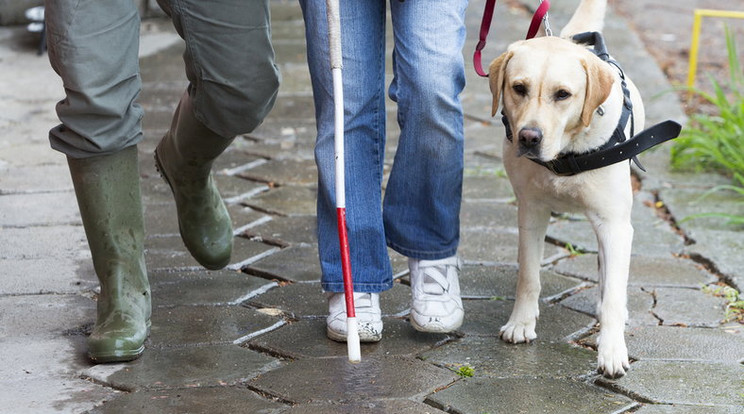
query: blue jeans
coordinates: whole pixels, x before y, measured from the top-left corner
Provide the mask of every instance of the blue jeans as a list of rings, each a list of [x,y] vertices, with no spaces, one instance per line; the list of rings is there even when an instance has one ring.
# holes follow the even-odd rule
[[[343,60],[343,82],[345,106],[346,196],[347,220],[355,292],[379,292],[392,287],[392,271],[387,246],[410,258],[431,260],[445,258],[456,254],[459,241],[459,215],[462,187],[463,157],[463,114],[459,95],[465,84],[462,50],[465,38],[464,15],[468,0],[390,0],[394,39],[393,76],[388,95],[398,106],[397,120],[400,128],[399,142],[383,199],[381,192],[386,135],[385,88],[385,45],[386,3],[378,0],[340,1]],[[343,288],[336,220],[334,188],[334,130],[332,80],[329,59],[325,2],[321,0],[300,0],[306,25],[308,63],[312,80],[318,132],[315,154],[319,177],[317,206],[319,251],[322,273],[322,286],[325,291],[340,292]]]

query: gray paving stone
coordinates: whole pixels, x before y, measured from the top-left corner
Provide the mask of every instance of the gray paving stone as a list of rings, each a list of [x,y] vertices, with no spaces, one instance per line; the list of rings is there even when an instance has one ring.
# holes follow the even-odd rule
[[[237,387],[216,386],[211,388],[173,389],[134,392],[121,395],[91,410],[88,414],[118,414],[128,412],[142,414],[184,413],[197,414],[240,413],[270,414],[276,413],[286,408],[286,405],[268,400],[245,388]]]
[[[22,166],[17,166],[11,169],[5,168],[0,168],[0,194],[3,196],[14,194],[27,194],[31,191],[35,193],[61,192],[72,193],[73,187],[68,168],[65,162],[57,164],[49,164]]]
[[[485,201],[479,200],[475,201],[467,200],[462,203],[460,218],[462,228],[513,228],[517,226],[517,210],[513,205],[501,203],[493,201]]]
[[[458,382],[452,386],[429,396],[426,402],[449,412],[481,414],[482,413],[503,414],[522,413],[575,413],[598,414],[623,412],[634,405],[633,400],[581,382],[563,379],[537,378],[470,378]]]
[[[345,358],[309,359],[298,360],[278,369],[262,375],[248,384],[259,391],[295,403],[368,401],[366,400],[421,397],[451,383],[457,378],[452,372],[412,358],[394,357],[381,357],[379,358],[363,358],[360,364],[352,364]]]
[[[698,287],[716,280],[712,275],[690,260],[671,256],[653,256],[633,255],[631,259],[629,285],[652,287],[674,286],[679,287]],[[553,270],[558,273],[598,282],[598,267],[596,254],[583,254],[567,258],[557,263]]]
[[[508,320],[514,304],[512,300],[465,300],[464,304],[465,310],[465,319],[463,325],[458,331],[467,335],[498,337],[500,329]],[[536,331],[538,337],[537,342],[553,342],[560,341],[595,324],[595,320],[592,318],[559,305],[548,305],[541,302],[540,309],[540,316],[537,322]]]
[[[656,359],[679,360],[719,361],[733,363],[744,361],[744,328],[693,328],[658,326],[636,326],[626,329],[627,344],[633,358],[644,360]]]
[[[655,292],[656,304],[654,308],[654,314],[663,321],[664,326],[677,325],[705,327],[717,327],[725,317],[725,299],[712,296],[696,289],[656,288]]]
[[[143,207],[144,215],[145,233],[148,238],[155,236],[172,235],[179,235],[179,229],[178,218],[176,208],[171,196],[167,201],[156,204],[145,204]]]
[[[575,218],[571,220],[560,219],[552,220],[548,227],[547,236],[557,240],[561,245],[570,244],[578,250],[590,252],[597,252],[597,247],[596,236],[589,221],[578,215],[570,217]]]
[[[331,403],[325,404],[307,404],[293,407],[282,414],[347,414],[351,413],[360,414],[436,414],[444,412],[428,405],[408,400],[374,400],[376,401],[359,402],[344,404]]]
[[[319,281],[310,283],[297,283],[284,285],[267,291],[267,292],[250,299],[249,304],[259,308],[266,308],[279,309],[297,318],[325,318],[328,314],[328,303]],[[387,316],[405,313],[409,310],[411,294],[409,287],[395,282],[393,288],[380,293],[380,304],[383,315]]]
[[[166,307],[209,305],[238,305],[253,293],[273,283],[268,280],[248,275],[239,271],[228,270],[214,271],[201,270],[197,271],[165,272],[150,272],[150,278],[153,306],[168,306]]]
[[[304,216],[282,217],[275,216],[269,221],[246,229],[244,235],[249,238],[258,237],[263,240],[278,244],[288,245],[293,244],[317,244],[316,225],[316,219],[314,215],[312,216]]]
[[[742,270],[744,267],[744,257],[741,253],[744,249],[744,238],[741,237],[742,232],[713,230],[698,228],[689,231],[690,235],[697,243],[686,247],[685,251],[693,256],[701,257],[705,260],[711,262],[715,269],[729,279],[734,286],[740,291],[744,291],[744,274]]]
[[[16,379],[9,380],[0,380],[0,386],[4,390],[0,395],[0,406],[9,413],[18,414],[36,414],[42,412],[56,412],[77,413],[84,412],[103,402],[112,398],[116,395],[115,391],[105,388],[86,380],[77,378],[70,372],[57,378],[28,379],[21,372]]]
[[[326,335],[326,320],[322,319],[306,319],[294,322],[270,333],[261,336],[249,342],[250,347],[275,355],[279,355],[294,359],[307,358],[346,357],[347,353],[347,344],[329,340]],[[437,346],[446,341],[454,339],[450,335],[418,332],[405,320],[395,318],[383,317],[383,339],[377,343],[361,343],[362,359],[390,356],[413,356]]]
[[[421,355],[424,360],[449,369],[456,370],[463,366],[471,366],[474,371],[473,378],[571,378],[578,379],[593,374],[596,369],[596,353],[564,342],[549,342],[543,339],[533,344],[508,344],[497,338],[489,337],[467,337],[449,343]]]
[[[744,378],[744,367],[740,364],[716,362],[678,361],[655,361],[649,360],[633,362],[629,374],[615,381],[606,380],[602,378],[597,379],[599,383],[629,395],[635,396],[643,401],[665,404],[680,404],[725,405],[744,406],[744,395],[742,395],[742,382]]]
[[[34,295],[0,296],[0,341],[9,340],[27,340],[31,346],[32,342],[41,338],[50,339],[66,336],[65,331],[68,327],[80,325],[95,320],[95,301],[81,295],[69,294],[49,294],[45,295]]]
[[[699,405],[681,405],[677,404],[673,405],[660,405],[646,404],[635,413],[640,414],[738,414],[744,411],[744,406],[721,406]]]
[[[85,376],[118,389],[133,390],[219,387],[240,385],[266,371],[279,368],[282,364],[279,360],[236,345],[219,345],[165,349],[149,349],[137,360],[124,364],[119,364],[122,368],[110,374],[110,367],[100,365],[94,366],[84,371]]]
[[[511,186],[501,163],[495,163],[490,166],[467,166],[464,171],[463,194],[463,199],[467,200],[466,205],[470,202],[477,200],[479,202],[495,207],[499,203],[514,201],[514,195]],[[515,206],[511,205],[512,210],[516,210]]]
[[[147,175],[140,180],[141,194],[145,212],[145,216],[147,216],[150,205],[171,205],[174,203],[171,189],[168,185],[157,172],[152,172],[151,175]],[[139,159],[143,159],[141,155]],[[173,209],[175,212],[175,208],[173,205]]]
[[[227,344],[239,341],[247,335],[270,327],[279,322],[281,318],[265,315],[255,310],[236,305],[231,306],[182,306],[170,308],[153,308],[151,335],[147,344],[156,347],[179,347],[192,345],[215,344]]]
[[[97,281],[90,258],[87,242],[82,226],[54,226],[50,227],[0,228],[0,260],[2,260],[2,271],[3,281],[0,285],[0,294],[77,293],[97,285]]]
[[[3,282],[0,286],[0,294],[71,294],[95,289],[98,284],[91,262],[84,257],[61,259],[57,258],[3,259]]]
[[[253,194],[259,193],[263,191],[268,191],[270,187],[263,183],[253,181],[234,175],[224,175],[218,174],[214,176],[217,186],[222,197],[226,204],[235,204],[241,200]]]
[[[461,230],[461,241],[458,253],[462,258],[468,261],[474,261],[494,263],[517,263],[517,257],[518,237],[516,229],[501,230],[503,229],[477,229],[467,228]],[[546,243],[544,259],[555,258],[568,255],[567,251],[552,244]]]
[[[487,299],[495,297],[506,298],[514,298],[518,276],[518,267],[514,264],[498,264],[494,265],[466,265],[462,268],[460,277],[461,293],[464,298],[480,298]],[[541,290],[540,297],[545,298],[552,297],[571,290],[577,289],[582,285],[582,281],[560,275],[544,269],[541,273]]]
[[[265,220],[268,216],[265,214],[239,204],[228,204],[227,206],[232,222],[233,231],[241,234],[240,228],[253,224],[261,220]]]
[[[272,214],[287,216],[305,216],[315,214],[316,208],[316,190],[312,188],[293,186],[285,186],[276,188],[245,200],[242,203],[252,208]]]
[[[636,287],[630,287],[628,290],[628,303],[627,307],[629,314],[629,319],[627,323],[632,326],[643,325],[658,325],[659,321],[654,315],[654,299],[653,294]],[[597,305],[600,293],[598,287],[593,287],[581,291],[561,301],[561,305],[580,312],[597,317]]]
[[[676,220],[682,223],[682,228],[691,229],[699,228],[707,230],[742,231],[742,225],[731,225],[726,217],[706,217],[690,218],[695,215],[715,213],[744,216],[744,206],[731,191],[724,190],[711,192],[704,188],[693,189],[687,188],[669,188],[661,190],[659,196],[665,203]]]
[[[272,186],[304,186],[308,187],[317,185],[317,168],[314,160],[310,159],[302,160],[272,160],[266,163],[238,173],[239,176],[249,180],[267,183]]]
[[[298,282],[312,282],[320,280],[321,273],[317,250],[317,246],[313,245],[299,245],[288,247],[248,265],[245,269],[247,273],[260,276],[269,279],[275,279]]]
[[[80,223],[80,217],[74,192],[70,191],[60,192],[29,194],[10,194],[0,196],[0,226],[7,227],[65,225],[75,225]]]

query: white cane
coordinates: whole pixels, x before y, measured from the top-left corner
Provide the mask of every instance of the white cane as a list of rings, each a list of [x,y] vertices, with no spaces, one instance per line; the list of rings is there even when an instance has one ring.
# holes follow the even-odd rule
[[[326,0],[330,54],[330,59],[333,81],[333,90],[335,114],[334,118],[335,128],[334,138],[335,148],[335,190],[338,229],[345,298],[347,314],[347,349],[349,362],[356,363],[361,361],[360,341],[355,313],[352,275],[346,220],[345,195],[344,124],[344,107],[342,75],[342,57],[339,0]]]

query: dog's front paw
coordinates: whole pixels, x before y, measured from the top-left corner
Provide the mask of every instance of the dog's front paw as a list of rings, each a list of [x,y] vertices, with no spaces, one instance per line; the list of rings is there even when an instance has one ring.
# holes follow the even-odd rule
[[[624,376],[629,368],[629,362],[627,348],[623,340],[617,341],[603,341],[600,339],[598,350],[598,372],[602,374],[607,378],[614,379]]]
[[[503,341],[511,343],[528,343],[536,339],[537,337],[535,330],[536,320],[532,319],[531,321],[520,321],[516,322],[511,320],[500,329],[500,336]]]

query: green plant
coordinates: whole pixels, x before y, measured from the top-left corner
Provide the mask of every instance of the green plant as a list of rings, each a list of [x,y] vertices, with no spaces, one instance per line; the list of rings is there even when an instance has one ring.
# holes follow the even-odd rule
[[[565,249],[568,250],[569,253],[571,257],[580,256],[584,254],[581,250],[577,249],[574,245],[570,243],[566,243],[565,245]]]
[[[711,295],[725,298],[727,302],[726,309],[726,321],[737,321],[744,324],[744,297],[735,289],[729,286],[713,285],[715,286],[703,286],[702,291]]]
[[[467,365],[462,365],[456,370],[452,370],[456,373],[461,377],[463,378],[468,377],[472,377],[474,374],[474,370],[471,366]]]
[[[705,171],[715,171],[731,176],[739,187],[744,186],[744,79],[738,59],[734,35],[726,28],[726,38],[729,66],[729,82],[726,87],[708,75],[713,87],[713,94],[696,88],[689,88],[689,91],[701,97],[715,106],[718,112],[716,115],[692,114],[690,126],[684,129],[671,148],[671,162],[673,168],[682,170]],[[726,89],[730,90],[727,95]]]

